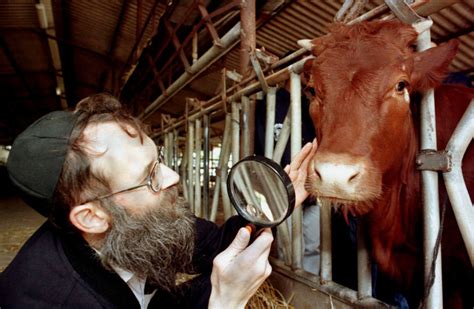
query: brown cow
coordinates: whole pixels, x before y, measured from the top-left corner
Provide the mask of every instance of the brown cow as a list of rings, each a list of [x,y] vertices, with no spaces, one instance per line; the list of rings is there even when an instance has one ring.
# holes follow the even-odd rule
[[[329,35],[311,41],[310,48],[316,59],[309,64],[317,97],[311,102],[310,111],[320,144],[314,160],[315,175],[308,186],[315,196],[342,204],[342,211],[362,218],[366,222],[372,250],[371,255],[381,271],[398,283],[400,288],[409,294],[415,281],[420,288],[422,275],[422,230],[420,184],[420,173],[416,170],[415,157],[419,149],[419,135],[418,106],[409,100],[413,91],[420,91],[439,86],[457,49],[457,42],[453,41],[420,53],[414,52],[413,45],[416,41],[417,33],[412,27],[395,21],[372,21],[349,26],[333,25]],[[473,89],[456,86],[441,86],[436,91],[438,130],[438,147],[443,150],[457,122],[474,96]],[[444,234],[445,262],[455,261],[458,265],[466,265],[460,272],[468,281],[472,279],[472,267],[457,229],[454,234]],[[463,167],[468,188],[474,189],[474,148],[471,144],[466,153]],[[469,292],[446,305],[448,309],[459,306],[464,296],[464,306],[472,306],[473,285],[461,289]],[[461,295],[450,282],[445,284],[457,296]],[[452,255],[460,250],[462,255]],[[452,249],[448,245],[460,245]],[[460,284],[473,284],[465,281]]]

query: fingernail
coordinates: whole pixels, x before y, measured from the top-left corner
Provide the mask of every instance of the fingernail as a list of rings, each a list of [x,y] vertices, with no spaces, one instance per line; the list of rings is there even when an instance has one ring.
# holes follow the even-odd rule
[[[248,225],[244,227],[246,228],[244,229],[248,230],[248,231],[251,235],[252,231],[252,228]]]

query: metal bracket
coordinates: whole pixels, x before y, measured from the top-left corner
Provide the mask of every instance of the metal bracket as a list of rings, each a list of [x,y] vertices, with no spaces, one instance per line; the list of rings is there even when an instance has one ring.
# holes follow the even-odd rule
[[[445,172],[450,172],[452,168],[452,157],[450,153],[446,151],[438,151],[430,149],[424,149],[417,155],[416,160],[417,170],[427,170]]]
[[[425,18],[418,15],[411,7],[411,6],[404,1],[396,0],[384,0],[385,4],[389,7],[393,14],[401,21],[406,24],[414,24],[419,22],[425,20]]]
[[[237,82],[238,83],[242,81],[242,75],[238,73],[234,70],[230,71],[226,71],[226,77],[232,80],[233,82]]]
[[[266,68],[277,62],[279,60],[278,56],[275,55],[267,51],[266,51],[264,47],[263,47],[259,49],[258,47],[255,51],[255,52],[257,59],[263,62]]]
[[[267,84],[262,70],[259,62],[254,52],[250,54],[250,59],[255,72],[261,85],[262,89],[262,91],[266,94],[268,91],[268,84]]]

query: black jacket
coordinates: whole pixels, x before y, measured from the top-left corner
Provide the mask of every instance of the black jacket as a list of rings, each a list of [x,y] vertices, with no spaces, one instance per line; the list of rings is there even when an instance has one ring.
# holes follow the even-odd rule
[[[96,258],[93,251],[80,236],[72,235],[62,235],[55,230],[50,223],[46,222],[27,242],[4,272],[0,276],[0,308],[55,308],[59,307],[70,308],[139,308],[139,303],[127,284],[115,273],[104,268]],[[203,308],[207,306],[211,290],[210,277],[214,257],[228,246],[233,239],[238,229],[243,225],[243,221],[237,217],[232,217],[220,228],[213,223],[202,219],[196,219],[196,245],[193,263],[196,270],[203,274],[186,285],[178,295],[174,295],[158,290],[147,308]]]

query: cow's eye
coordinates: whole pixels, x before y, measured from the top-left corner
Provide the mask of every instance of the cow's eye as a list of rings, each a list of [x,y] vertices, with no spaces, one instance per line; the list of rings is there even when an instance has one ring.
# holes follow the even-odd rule
[[[409,85],[409,83],[405,80],[401,80],[396,84],[395,89],[399,94],[403,94],[405,89],[407,89]]]

